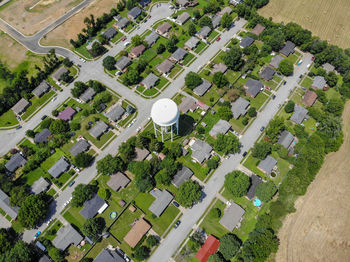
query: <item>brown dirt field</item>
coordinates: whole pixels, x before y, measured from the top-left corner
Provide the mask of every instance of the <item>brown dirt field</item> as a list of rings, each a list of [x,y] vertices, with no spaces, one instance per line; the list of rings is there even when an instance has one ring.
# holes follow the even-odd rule
[[[84,18],[92,14],[96,18],[100,16],[104,13],[108,13],[112,7],[116,7],[117,0],[97,0],[91,4],[72,17],[56,28],[47,34],[41,41],[41,45],[56,45],[68,48],[73,48],[69,43],[70,39],[77,39],[77,34],[81,32],[81,30],[85,27],[84,22]]]
[[[5,8],[0,11],[0,17],[10,24],[25,35],[32,35],[49,25],[69,10],[84,0],[24,0],[18,1],[12,0]],[[31,9],[30,8],[40,1],[41,2]]]
[[[327,0],[296,0],[291,2],[290,0],[270,0],[270,3],[259,11],[260,14],[266,17],[272,17],[274,22],[280,22],[284,21],[285,23],[293,21],[308,29],[321,38],[339,46],[343,48],[350,48],[350,24],[349,20],[350,8],[350,0],[335,0],[331,1]]]
[[[315,179],[309,187],[305,196],[299,198],[296,203],[296,212],[287,216],[279,232],[280,244],[279,250],[276,255],[276,261],[287,262],[292,262],[296,261],[307,262],[335,261],[340,262],[345,261],[349,261],[350,253],[350,156],[350,100],[346,105],[343,116],[344,128],[344,142],[339,151],[328,155],[325,160],[325,162]]]

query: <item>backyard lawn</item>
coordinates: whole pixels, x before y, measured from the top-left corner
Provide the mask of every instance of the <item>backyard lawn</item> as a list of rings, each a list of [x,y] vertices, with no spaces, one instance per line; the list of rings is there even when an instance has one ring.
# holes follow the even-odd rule
[[[23,120],[25,120],[31,116],[35,111],[43,106],[49,102],[49,98],[50,100],[55,94],[55,93],[52,89],[51,91],[45,94],[39,98],[37,97],[32,97],[34,98],[30,99],[31,105],[26,109],[25,113],[21,116]]]
[[[17,120],[16,116],[12,110],[11,109],[1,115],[0,118],[0,127],[8,127],[13,126],[18,124],[18,120]]]

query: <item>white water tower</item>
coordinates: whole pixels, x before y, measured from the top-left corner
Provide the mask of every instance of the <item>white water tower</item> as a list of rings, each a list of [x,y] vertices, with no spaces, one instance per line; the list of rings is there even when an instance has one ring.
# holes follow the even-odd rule
[[[171,133],[171,141],[173,141],[173,134],[176,128],[176,133],[178,136],[179,126],[179,121],[180,113],[176,103],[172,100],[167,98],[162,98],[164,99],[160,99],[153,104],[151,111],[151,117],[153,121],[154,126],[155,136],[157,137],[160,132],[162,139],[164,143],[164,133]]]

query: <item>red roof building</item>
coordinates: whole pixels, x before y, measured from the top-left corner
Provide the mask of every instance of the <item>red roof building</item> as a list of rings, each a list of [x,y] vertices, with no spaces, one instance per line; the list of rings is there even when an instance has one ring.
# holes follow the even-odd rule
[[[195,257],[202,262],[206,262],[209,258],[211,255],[216,253],[219,247],[220,243],[218,239],[211,235],[210,235],[197,253]]]

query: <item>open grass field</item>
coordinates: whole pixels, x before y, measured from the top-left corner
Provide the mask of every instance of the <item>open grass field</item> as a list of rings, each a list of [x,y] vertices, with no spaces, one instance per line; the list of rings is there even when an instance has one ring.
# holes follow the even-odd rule
[[[349,21],[350,5],[350,0],[336,0],[332,1],[326,0],[307,0],[309,1],[301,0],[292,1],[286,0],[270,0],[270,3],[259,11],[260,14],[268,18],[272,17],[274,22],[285,22],[285,23],[293,21],[299,24],[321,38],[339,46],[343,48],[350,48],[350,25]]]
[[[280,262],[289,261],[348,261],[350,254],[350,195],[349,191],[350,185],[350,168],[349,164],[350,142],[350,105],[349,101],[346,105],[343,116],[344,132],[344,142],[339,151],[328,155],[320,171],[310,186],[305,196],[299,198],[296,203],[296,212],[287,216],[279,233],[280,243],[279,251],[276,256],[276,261]]]

